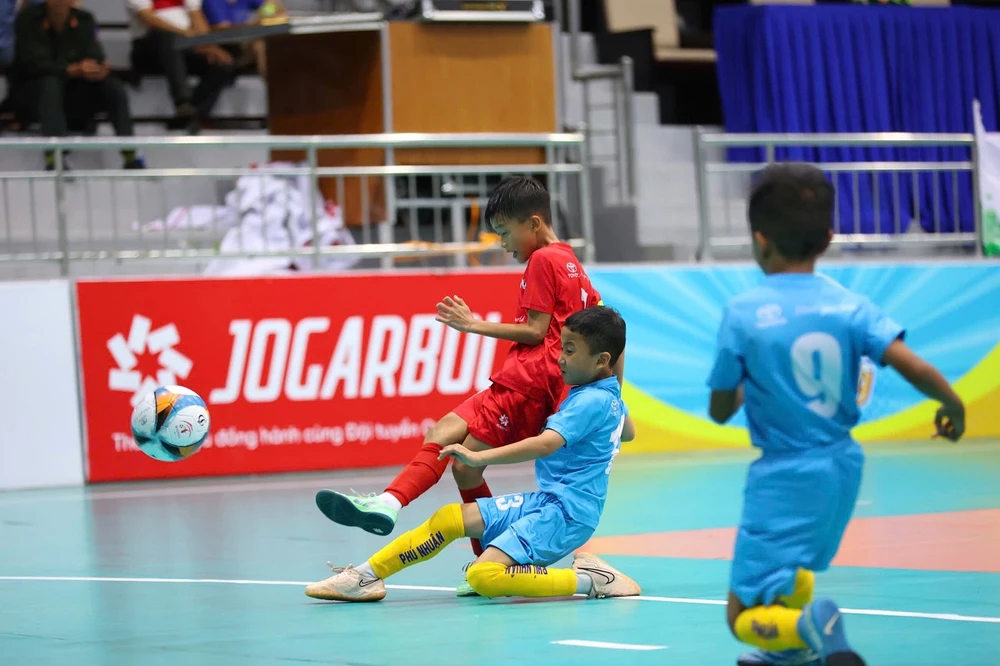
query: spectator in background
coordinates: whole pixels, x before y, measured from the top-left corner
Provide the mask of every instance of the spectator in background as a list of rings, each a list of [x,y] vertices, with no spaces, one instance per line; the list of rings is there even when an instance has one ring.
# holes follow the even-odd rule
[[[239,26],[259,24],[264,20],[277,18],[286,14],[286,10],[279,0],[203,0],[202,10],[211,29],[218,30]],[[236,44],[226,47],[234,57],[238,67],[254,65],[261,76],[266,76],[266,66],[265,43],[263,38],[243,44]]]
[[[235,80],[236,72],[232,55],[218,45],[209,45],[181,51],[175,47],[178,38],[208,33],[208,25],[201,9],[201,0],[125,0],[129,12],[133,40],[131,54],[132,67],[138,72],[145,74],[163,74],[167,80],[176,115],[171,127],[197,131],[199,121],[209,117],[223,89]],[[201,77],[193,93],[188,83],[189,72]]]
[[[66,136],[69,130],[94,130],[94,118],[101,109],[106,112],[117,136],[132,136],[133,128],[127,96],[123,84],[110,73],[103,49],[97,37],[97,27],[93,14],[73,6],[73,0],[46,0],[42,3],[27,5],[20,10],[15,20],[15,57],[11,75],[13,105],[19,121],[26,124],[37,119],[45,136]],[[122,151],[125,168],[133,169],[144,168],[144,160],[132,150]],[[54,155],[50,151],[46,156],[46,169],[54,169]]]
[[[0,73],[4,73],[13,61],[14,57],[14,25],[16,12],[17,0],[0,0]]]

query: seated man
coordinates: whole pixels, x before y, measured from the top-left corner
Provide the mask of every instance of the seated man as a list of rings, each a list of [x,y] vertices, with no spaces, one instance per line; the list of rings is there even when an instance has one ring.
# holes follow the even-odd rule
[[[166,77],[176,116],[170,128],[197,131],[199,121],[209,117],[223,89],[235,80],[236,72],[232,55],[218,45],[209,45],[187,50],[179,50],[174,46],[178,38],[208,33],[208,26],[201,9],[201,0],[126,0],[132,36],[131,62],[134,69],[141,74],[162,74]],[[200,77],[199,84],[192,93],[188,82],[189,73]]]
[[[550,417],[542,434],[501,448],[474,451],[453,443],[439,453],[473,467],[534,461],[539,492],[480,499],[463,505],[453,504],[441,508],[423,525],[399,537],[359,567],[334,568],[335,576],[307,586],[305,593],[312,598],[345,601],[378,601],[386,596],[383,580],[409,566],[436,556],[446,545],[463,536],[478,539],[488,546],[467,571],[468,582],[479,596],[558,597],[584,593],[593,598],[636,596],[642,591],[634,581],[591,554],[577,553],[571,569],[549,569],[545,567],[576,551],[592,537],[604,508],[613,458],[620,450],[621,442],[634,439],[634,427],[622,400],[620,384],[612,369],[625,348],[626,324],[614,309],[597,305],[570,315],[561,331],[562,349],[559,362],[566,384],[573,387],[557,413]]]
[[[259,24],[264,19],[272,19],[286,14],[286,10],[279,0],[203,0],[202,10],[209,26],[214,30],[218,30],[245,25]],[[247,43],[225,45],[226,50],[232,54],[238,68],[251,66],[262,76],[266,77],[265,41],[261,38]]]
[[[15,59],[11,74],[13,106],[19,121],[26,124],[36,120],[40,122],[42,133],[47,136],[66,136],[70,129],[79,131],[92,130],[95,116],[100,111],[106,111],[117,136],[133,136],[133,126],[126,93],[122,83],[110,75],[103,48],[98,40],[96,23],[92,14],[73,5],[73,0],[46,0],[22,8],[15,21]],[[125,168],[144,168],[143,159],[133,150],[124,150],[122,154]],[[46,153],[46,169],[54,169],[54,153]]]
[[[0,0],[0,74],[6,71],[13,61],[14,55],[14,26],[16,11],[16,0]]]

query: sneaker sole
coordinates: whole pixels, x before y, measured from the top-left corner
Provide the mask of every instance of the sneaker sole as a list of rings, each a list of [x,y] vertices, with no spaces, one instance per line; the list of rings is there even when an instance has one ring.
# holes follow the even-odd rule
[[[373,603],[383,600],[386,595],[384,591],[380,594],[362,598],[352,598],[334,593],[312,593],[306,592],[306,596],[310,598],[325,601],[330,601],[356,603]]]
[[[829,655],[826,659],[825,666],[866,666],[866,662],[856,653],[852,652],[840,652]]]
[[[357,527],[367,532],[381,536],[385,536],[391,533],[395,524],[386,516],[382,514],[361,511],[348,499],[338,493],[328,490],[320,490],[316,495],[315,501],[318,508],[328,519],[338,524],[350,527]]]

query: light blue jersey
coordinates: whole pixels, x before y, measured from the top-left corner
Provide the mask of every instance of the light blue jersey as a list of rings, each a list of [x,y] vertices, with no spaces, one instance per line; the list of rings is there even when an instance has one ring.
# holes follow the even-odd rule
[[[601,516],[607,495],[612,460],[620,450],[627,409],[621,398],[621,389],[615,376],[572,389],[558,411],[548,419],[546,427],[560,434],[567,443],[548,456],[536,460],[536,480],[540,491],[477,500],[484,525],[482,544],[500,549],[517,563],[548,566],[582,547],[592,536]]]
[[[859,421],[860,413],[856,398],[862,356],[880,365],[888,345],[904,336],[904,328],[884,315],[869,299],[853,293],[827,277],[814,274],[779,274],[766,277],[761,285],[731,300],[725,310],[719,332],[717,357],[707,384],[712,390],[729,391],[743,384],[745,409],[752,443],[766,452],[789,452],[828,446],[850,440],[850,431]]]
[[[593,528],[597,527],[607,495],[612,460],[619,452],[627,410],[621,398],[621,387],[614,376],[589,384],[572,388],[556,413],[549,417],[545,427],[558,433],[566,440],[566,444],[547,457],[536,460],[535,469],[539,490],[556,495],[570,519]]]

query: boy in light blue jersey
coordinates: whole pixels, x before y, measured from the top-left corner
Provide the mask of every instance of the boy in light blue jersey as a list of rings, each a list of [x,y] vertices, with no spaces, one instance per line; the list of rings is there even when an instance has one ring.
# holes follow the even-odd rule
[[[557,412],[548,418],[544,430],[538,435],[504,447],[477,451],[453,443],[440,453],[473,467],[534,461],[539,491],[482,499],[462,505],[454,504],[441,508],[423,525],[401,536],[358,567],[333,567],[335,576],[307,586],[305,594],[314,598],[343,601],[378,601],[386,596],[383,580],[409,566],[436,556],[446,545],[463,536],[481,540],[488,547],[467,570],[467,581],[478,596],[558,597],[584,593],[591,597],[639,596],[640,588],[634,581],[590,553],[577,553],[570,569],[545,568],[583,546],[594,534],[605,504],[613,458],[618,454],[622,441],[632,441],[635,433],[613,369],[625,348],[625,322],[614,309],[596,305],[569,316],[562,329],[559,365],[566,384],[573,387]]]
[[[744,508],[734,552],[727,617],[734,636],[760,650],[740,657],[738,665],[819,666],[863,666],[865,662],[847,643],[839,608],[831,600],[812,600],[814,572],[826,570],[834,557],[855,506],[862,477],[863,452],[850,434],[860,417],[856,397],[862,356],[895,369],[918,390],[942,404],[935,418],[937,434],[956,442],[964,432],[964,405],[941,374],[905,346],[903,328],[882,313],[871,301],[814,272],[815,262],[831,242],[835,191],[820,170],[805,164],[780,164],[765,169],[749,200],[749,218],[755,258],[767,276],[761,285],[729,301],[718,335],[718,352],[708,383],[712,391],[709,412],[714,421],[725,424],[744,403],[752,443],[763,451],[748,471]]]

